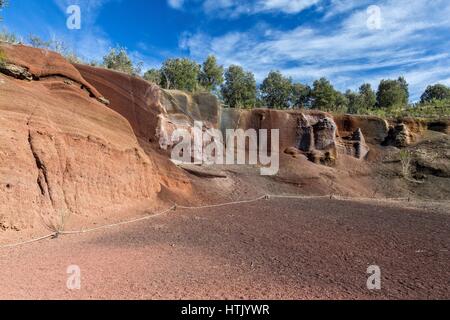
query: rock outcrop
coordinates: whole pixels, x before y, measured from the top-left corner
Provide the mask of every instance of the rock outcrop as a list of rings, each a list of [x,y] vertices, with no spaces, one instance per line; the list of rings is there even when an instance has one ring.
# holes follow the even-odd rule
[[[450,119],[441,119],[439,120],[431,120],[427,122],[427,129],[433,131],[439,132],[447,134],[450,134]]]
[[[169,151],[173,143],[170,139],[172,131],[181,127],[189,129],[193,124],[193,119],[182,111],[177,111],[176,105],[172,107],[168,102],[167,93],[159,87],[144,80],[127,74],[106,69],[77,64],[75,66],[82,76],[87,81],[102,93],[109,102],[108,107],[125,118],[131,126],[139,144],[149,157],[156,157],[156,173],[159,177],[163,188],[179,195],[189,196],[192,191],[187,176],[168,159],[169,153],[164,151]]]
[[[236,109],[222,109],[217,99],[212,94],[200,93],[191,95],[177,90],[164,90],[143,80],[113,71],[81,65],[76,65],[82,76],[104,94],[110,102],[110,108],[124,116],[130,123],[136,135],[141,139],[147,142],[152,143],[169,153],[176,142],[172,141],[172,133],[177,129],[183,129],[193,134],[194,121],[201,121],[203,125],[203,131],[213,128],[221,130],[225,139],[227,129],[280,129],[280,151],[290,147],[298,148],[314,162],[326,164],[333,164],[338,156],[338,127],[331,115],[323,112],[315,111],[285,111],[265,109],[240,110]],[[355,142],[351,145],[354,151],[346,153],[361,159],[369,152],[363,137],[361,142]]]
[[[388,135],[383,143],[383,145],[389,145],[402,148],[409,146],[411,143],[415,141],[415,137],[414,136],[411,132],[406,124],[402,123],[398,123],[393,126],[389,129]]]
[[[5,230],[20,230],[44,224],[58,229],[68,216],[92,217],[121,210],[130,210],[142,206],[151,207],[161,189],[161,179],[158,173],[158,164],[155,159],[144,152],[126,119],[94,98],[102,97],[90,84],[85,81],[75,68],[58,55],[47,51],[20,46],[2,46],[10,63],[27,69],[33,76],[31,81],[20,80],[0,73],[0,190],[0,227]]]
[[[381,148],[381,144],[397,146],[401,148],[415,146],[428,128],[443,136],[448,132],[448,121],[420,121],[413,119],[386,120],[375,117],[346,115],[336,116],[321,111],[256,109],[249,110],[223,109],[215,96],[203,93],[192,94],[171,90],[164,90],[141,79],[118,72],[82,65],[72,65],[56,53],[22,46],[0,45],[8,59],[0,69],[0,230],[19,230],[45,224],[55,229],[60,228],[68,216],[91,217],[105,214],[109,216],[120,210],[126,211],[151,208],[160,197],[170,201],[190,199],[199,195],[195,179],[219,179],[233,189],[231,194],[239,196],[240,189],[234,191],[237,182],[221,171],[192,167],[181,169],[168,160],[174,143],[171,135],[175,129],[186,129],[192,136],[195,121],[202,121],[202,131],[213,128],[225,134],[228,129],[279,129],[281,163],[280,174],[269,183],[271,188],[277,189],[276,180],[294,187],[308,187],[312,193],[335,192],[365,194],[376,192],[366,177],[370,176],[369,160],[393,148]],[[424,147],[415,162],[419,171],[433,174],[444,180],[448,177],[448,155]],[[354,176],[362,175],[363,184],[354,184]],[[203,195],[207,198],[207,186],[201,183]],[[431,151],[439,155],[430,158]]]
[[[60,76],[75,82],[83,89],[87,90],[91,96],[96,98],[101,102],[105,102],[104,97],[88,82],[82,77],[75,67],[70,64],[67,60],[57,53],[45,49],[41,49],[20,45],[13,45],[2,43],[1,48],[7,58],[3,65],[0,65],[0,72],[17,78],[23,80],[37,80],[49,77]]]
[[[337,115],[333,117],[333,118],[338,128],[339,135],[343,137],[350,135],[358,129],[360,129],[365,138],[368,143],[373,144],[379,144],[383,142],[388,135],[389,131],[389,125],[388,121],[374,116],[345,115]]]
[[[342,137],[339,142],[339,151],[344,154],[350,155],[358,159],[364,159],[367,155],[369,153],[370,149],[366,143],[364,136],[360,128],[359,128],[350,135],[346,137]]]

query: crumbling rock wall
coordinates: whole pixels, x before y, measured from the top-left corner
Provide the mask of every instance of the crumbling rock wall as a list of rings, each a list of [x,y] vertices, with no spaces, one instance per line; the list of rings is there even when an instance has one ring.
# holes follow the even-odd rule
[[[365,138],[368,143],[373,144],[379,144],[383,142],[388,135],[389,129],[389,123],[385,120],[378,117],[372,116],[350,115],[335,115],[333,118],[338,128],[339,135],[342,137],[349,136],[355,132],[356,130],[360,129]]]
[[[427,121],[427,129],[433,131],[439,132],[447,134],[450,134],[450,119],[440,119],[438,120],[431,120]]]
[[[62,62],[55,57],[57,65],[52,67],[52,60],[45,51],[33,50],[33,57],[28,60],[30,49],[18,45],[19,49],[6,50],[10,61],[34,63],[45,66],[46,71],[38,72],[31,81],[19,80],[0,73],[0,230],[20,230],[43,225],[54,228],[60,228],[64,221],[74,215],[91,217],[123,210],[133,210],[145,204],[147,208],[151,207],[161,189],[154,159],[142,150],[127,120],[92,97],[91,93],[81,88],[79,84],[84,81],[79,73],[67,62],[65,67]],[[34,72],[36,66],[30,65],[29,71]],[[57,74],[51,75],[53,68]]]
[[[161,97],[161,91],[159,87],[141,79],[131,76],[127,74],[106,69],[77,64],[74,64],[84,79],[85,79],[105,96],[110,103],[109,107],[127,119],[137,137],[148,142],[155,142],[155,134],[158,123],[158,116],[165,111],[160,103]]]
[[[238,109],[222,108],[217,98],[211,94],[203,93],[190,94],[176,90],[164,90],[143,80],[138,79],[113,71],[80,65],[75,65],[86,79],[103,93],[110,102],[110,107],[128,119],[137,136],[151,142],[157,143],[161,149],[170,152],[176,141],[172,141],[172,133],[178,129],[183,129],[193,134],[194,121],[199,121],[203,122],[203,130],[214,128],[221,130],[225,139],[227,129],[280,129],[280,150],[283,151],[287,148],[294,147],[305,153],[312,161],[319,163],[333,164],[337,157],[340,150],[359,159],[364,157],[368,153],[368,148],[363,137],[357,141],[346,140],[343,144],[338,133],[338,126],[331,115],[323,112],[299,110],[286,111],[263,109],[242,110]],[[351,136],[359,127],[355,127],[349,134]]]
[[[288,153],[294,153],[293,148],[304,154],[314,163],[333,165],[340,151],[359,159],[363,159],[369,151],[362,132],[359,128],[355,127],[354,131],[349,132],[348,135],[341,138],[342,133],[338,132],[338,127],[332,115],[324,112],[305,110],[285,110],[257,109],[249,110],[223,109],[221,117],[220,127],[223,133],[228,129],[240,128],[243,129],[280,129],[280,151],[284,151]]]
[[[418,122],[411,120],[389,122],[376,117],[344,115],[336,116],[320,111],[255,109],[249,110],[223,109],[216,97],[206,93],[188,94],[179,91],[163,90],[151,83],[119,72],[82,65],[71,65],[59,55],[48,51],[21,46],[1,45],[7,56],[7,64],[0,71],[0,230],[17,230],[43,224],[59,226],[67,215],[93,216],[116,209],[130,210],[143,204],[148,208],[163,191],[184,198],[192,196],[191,178],[170,162],[168,156],[173,143],[171,136],[174,130],[181,128],[191,132],[195,121],[203,121],[203,129],[216,128],[226,134],[227,129],[280,129],[280,150],[298,159],[297,166],[313,166],[307,159],[315,163],[332,166],[344,154],[361,160],[366,158],[370,145],[391,144],[402,147],[415,142],[426,128],[448,133],[448,121]],[[445,172],[446,166],[435,167],[425,164],[431,170]],[[316,173],[331,169],[314,167]],[[292,163],[283,170],[296,170]]]
[[[47,77],[60,76],[71,80],[79,84],[81,89],[86,89],[92,97],[94,97],[103,103],[107,103],[103,96],[97,91],[98,90],[83,78],[74,66],[67,62],[67,60],[57,53],[44,49],[35,48],[22,45],[13,45],[1,42],[0,47],[6,57],[5,65],[0,65],[0,72],[7,75],[23,80],[38,80]]]

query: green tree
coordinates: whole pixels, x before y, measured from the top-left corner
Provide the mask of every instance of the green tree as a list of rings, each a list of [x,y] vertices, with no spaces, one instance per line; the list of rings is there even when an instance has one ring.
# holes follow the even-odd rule
[[[293,83],[291,89],[290,103],[292,107],[297,108],[303,108],[307,105],[308,105],[311,99],[311,89],[308,85],[304,85],[300,83]]]
[[[192,92],[197,89],[199,84],[198,81],[200,70],[200,66],[195,62],[189,59],[185,58],[178,58],[174,59],[169,59],[165,61],[161,69],[161,84],[163,88],[170,89],[174,89],[187,91]]]
[[[280,71],[271,71],[263,82],[260,87],[261,95],[263,100],[268,107],[277,108],[289,108],[292,94],[292,80],[283,76]]]
[[[145,73],[143,77],[144,77],[144,79],[148,81],[156,84],[159,85],[161,84],[162,74],[161,76],[161,71],[158,69],[153,68],[151,69],[150,69],[146,72]]]
[[[229,107],[236,108],[251,108],[255,106],[257,98],[257,94],[256,81],[253,73],[244,71],[242,67],[235,65],[231,65],[225,72],[225,82],[222,86],[221,90],[224,101]]]
[[[127,53],[126,49],[118,46],[118,47],[110,49],[110,52],[104,56],[103,61],[103,66],[110,69],[122,72],[129,74],[137,74],[139,70],[136,70],[132,62]]]
[[[362,96],[361,94],[350,90],[347,90],[345,94],[346,99],[347,97],[348,105],[347,112],[353,114],[357,114],[361,112],[363,108],[362,105],[363,105]]]
[[[201,86],[209,91],[211,91],[222,85],[224,81],[224,76],[223,78],[224,69],[222,65],[218,65],[216,57],[210,54],[204,62],[200,73],[199,80]]]
[[[450,99],[450,87],[448,87],[442,84],[434,84],[436,85],[432,85],[428,86],[424,92],[421,97],[421,103],[428,103],[433,101],[434,100],[443,100]]]
[[[6,62],[6,55],[0,48],[0,66],[4,66],[4,65]]]
[[[398,80],[381,80],[377,93],[377,107],[383,109],[387,109],[406,106],[408,102],[407,84],[402,77]]]
[[[403,102],[404,105],[407,105],[409,101],[409,85],[406,80],[402,75],[401,77],[399,77],[397,81],[399,82],[402,89],[404,90],[405,94],[405,98]]]
[[[348,109],[349,101],[346,96],[346,95],[338,91],[336,91],[336,101],[334,107],[332,111],[343,113],[346,113]]]
[[[311,94],[313,101],[313,108],[316,109],[326,111],[333,111],[337,109],[338,96],[337,92],[329,81],[325,78],[320,78],[322,79],[316,80],[313,84],[313,89]]]
[[[370,84],[366,83],[362,85],[361,85],[359,89],[360,102],[360,106],[361,111],[364,110],[370,110],[374,108],[376,104],[376,94],[374,90],[372,88]]]

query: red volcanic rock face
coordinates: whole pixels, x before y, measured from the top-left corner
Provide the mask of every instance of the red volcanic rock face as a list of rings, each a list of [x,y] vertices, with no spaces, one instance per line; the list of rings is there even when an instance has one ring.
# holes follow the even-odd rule
[[[154,142],[159,119],[158,117],[163,111],[160,101],[161,92],[158,86],[149,83],[141,79],[122,73],[102,68],[98,68],[77,64],[75,66],[79,71],[83,77],[87,81],[102,93],[110,102],[109,107],[120,114],[128,120],[136,136],[148,142]]]
[[[27,68],[37,81],[24,81],[0,74],[0,228],[4,230],[18,230],[35,227],[43,224],[59,228],[64,217],[72,216],[87,217],[120,210],[130,210],[142,205],[151,206],[161,189],[156,161],[142,150],[130,125],[124,117],[97,101],[85,90],[81,89],[80,83],[94,94],[100,96],[96,90],[82,78],[79,72],[57,54],[21,46],[2,46],[8,57],[8,61]]]
[[[98,99],[102,98],[101,94],[89,83],[82,77],[75,67],[71,65],[68,61],[59,54],[48,50],[19,45],[1,44],[0,49],[6,54],[6,63],[9,64],[26,69],[30,76],[36,79],[52,76],[59,76],[64,77],[79,83],[82,87],[87,89],[92,96]]]
[[[248,110],[222,109],[216,97],[206,94],[189,94],[178,91],[167,91],[136,77],[114,71],[82,65],[73,66],[56,53],[22,46],[0,45],[7,56],[7,68],[0,71],[0,230],[19,230],[44,224],[59,227],[66,216],[89,217],[104,214],[109,217],[119,210],[130,212],[138,208],[150,209],[159,199],[189,201],[206,199],[211,202],[208,191],[215,189],[207,182],[201,182],[201,188],[194,184],[199,182],[172,163],[167,156],[173,146],[171,135],[174,130],[182,128],[191,133],[195,121],[203,121],[204,129],[217,128],[224,133],[228,129],[278,129],[280,134],[281,172],[276,178],[289,184],[307,186],[314,192],[328,192],[330,183],[324,176],[336,178],[346,192],[371,193],[370,187],[358,188],[369,184],[355,184],[348,163],[367,176],[369,164],[365,160],[371,146],[375,157],[379,151],[376,146],[392,138],[397,146],[407,145],[423,131],[426,125],[437,131],[448,132],[448,122],[425,123],[406,120],[395,135],[390,134],[388,121],[379,118],[362,116],[333,116],[325,112],[306,110],[278,110],[258,109]],[[230,194],[239,195],[233,180],[229,177]],[[435,168],[427,164],[433,172],[447,172],[440,166]],[[224,195],[226,186],[217,184],[216,188]],[[347,179],[344,183],[336,177]]]
[[[313,155],[312,160],[319,163],[324,162],[332,163],[338,155],[337,126],[331,115],[321,111],[285,111],[261,109],[245,110],[222,109],[218,101],[214,96],[206,94],[187,94],[183,92],[174,90],[161,90],[158,86],[125,74],[109,70],[76,64],[76,67],[85,79],[97,88],[110,102],[109,107],[124,116],[130,123],[136,135],[141,139],[147,142],[153,143],[154,147],[170,151],[174,144],[171,138],[173,132],[178,129],[182,129],[192,133],[194,121],[202,121],[205,129],[212,128],[221,129],[225,137],[226,129],[280,129],[280,151],[292,147]],[[362,142],[346,144],[344,152],[359,158],[361,153],[365,156],[368,150],[363,137]],[[360,152],[361,143],[364,150]]]

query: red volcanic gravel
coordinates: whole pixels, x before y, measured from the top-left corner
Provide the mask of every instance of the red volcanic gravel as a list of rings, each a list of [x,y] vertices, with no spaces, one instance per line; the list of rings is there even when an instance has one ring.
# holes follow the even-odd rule
[[[421,299],[450,298],[449,280],[450,218],[448,214],[354,202],[317,200],[274,200],[202,210],[179,210],[143,222],[83,235],[66,236],[12,249],[0,249],[0,298],[26,299],[274,299]],[[366,286],[367,268],[370,264],[381,267],[382,291],[369,291]],[[66,286],[68,265],[78,265],[81,270],[81,289],[70,291]]]

